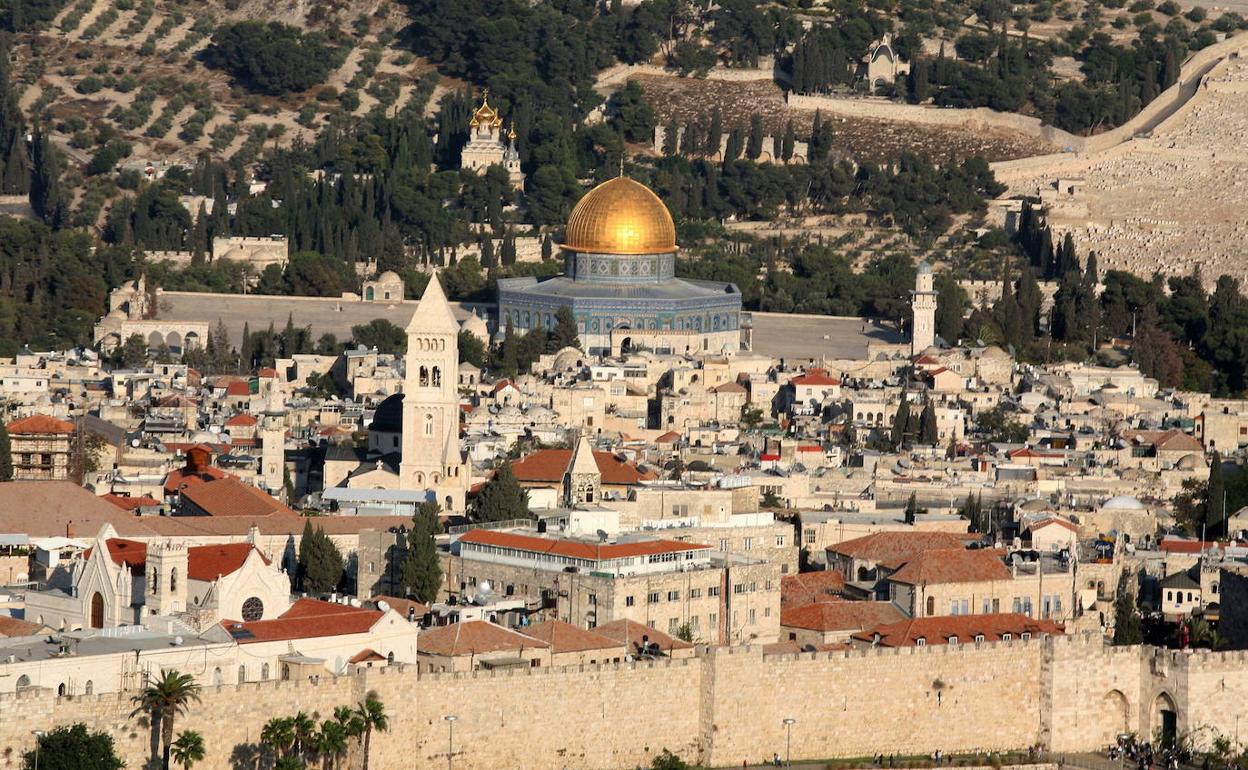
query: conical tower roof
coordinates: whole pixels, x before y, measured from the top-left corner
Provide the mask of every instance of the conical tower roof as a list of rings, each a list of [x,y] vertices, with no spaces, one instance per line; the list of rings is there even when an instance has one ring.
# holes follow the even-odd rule
[[[407,328],[407,333],[458,334],[459,326],[454,317],[451,308],[436,273],[430,278],[416,310]]]
[[[600,474],[600,470],[596,463],[591,447],[586,436],[582,434],[573,452],[567,471],[571,475]]]

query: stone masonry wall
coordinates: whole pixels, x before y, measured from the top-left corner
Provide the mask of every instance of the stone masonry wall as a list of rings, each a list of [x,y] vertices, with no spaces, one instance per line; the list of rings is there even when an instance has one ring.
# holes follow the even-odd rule
[[[353,704],[375,690],[391,717],[390,731],[373,737],[372,770],[438,769],[447,762],[448,714],[456,714],[454,766],[460,770],[613,770],[644,766],[664,748],[711,767],[753,763],[785,751],[785,717],[793,717],[792,756],[796,759],[1022,748],[1039,743],[1060,751],[1097,751],[1124,730],[1152,738],[1164,709],[1176,712],[1179,731],[1201,746],[1218,734],[1234,736],[1235,717],[1248,697],[1248,654],[1105,647],[1095,634],[1023,642],[766,656],[756,647],[712,650],[692,659],[585,667],[417,676],[414,667],[368,670],[356,676],[287,683],[271,682],[209,688],[177,727],[202,731],[209,749],[201,770],[246,768],[265,720],[301,710],[327,717],[335,706]],[[112,734],[129,767],[145,766],[151,733],[135,718],[127,694],[60,698],[47,691],[0,697],[0,770],[17,767],[35,729],[81,721]]]

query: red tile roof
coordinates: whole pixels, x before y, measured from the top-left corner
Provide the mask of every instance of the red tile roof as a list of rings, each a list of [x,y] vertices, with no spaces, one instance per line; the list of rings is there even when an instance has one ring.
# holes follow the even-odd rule
[[[845,577],[835,569],[784,576],[781,580],[781,608],[799,607],[818,602],[837,601],[844,590],[846,583]]]
[[[960,644],[974,643],[976,635],[984,635],[984,641],[1001,641],[1004,634],[1010,634],[1013,639],[1020,639],[1023,632],[1033,635],[1050,634],[1064,634],[1064,627],[1052,621],[1031,619],[1025,615],[1012,613],[931,617],[905,620],[856,633],[851,637],[855,640],[874,643],[886,647],[915,646],[919,638],[923,638],[926,645],[946,645],[950,638],[956,636]]]
[[[190,579],[210,582],[224,575],[231,574],[241,568],[253,549],[251,543],[226,544],[202,546],[189,548],[187,574]],[[270,561],[260,553],[261,558],[267,565]]]
[[[681,433],[674,431],[668,431],[655,439],[655,444],[670,443],[677,443],[681,438]]]
[[[512,463],[512,470],[518,481],[529,483],[561,483],[572,457],[572,449],[546,449],[536,451],[519,461]],[[657,474],[648,470],[644,471],[634,465],[619,459],[611,453],[594,451],[593,456],[601,474],[603,484],[616,485],[636,485],[643,481],[658,479]]]
[[[166,475],[163,488],[166,495],[177,494],[191,487],[211,481],[226,478],[232,478],[232,476],[223,470],[214,466],[206,465],[194,470],[183,468],[171,471]]]
[[[141,507],[148,506],[160,506],[161,502],[149,496],[129,497],[112,494],[101,495],[102,499],[112,504],[125,511],[133,511]]]
[[[348,662],[353,664],[357,664],[367,662],[372,662],[387,661],[388,659],[370,648],[366,648],[350,658]]]
[[[241,413],[232,417],[225,423],[226,427],[239,427],[254,426],[258,424],[258,420],[252,415],[245,413]]]
[[[1058,518],[1049,518],[1032,525],[1030,528],[1033,532],[1044,528],[1053,525],[1059,526],[1073,532],[1078,532],[1077,526],[1067,520]]]
[[[75,428],[73,423],[46,415],[37,414],[9,423],[6,427],[8,433],[14,435],[73,434]]]
[[[885,531],[845,541],[825,548],[829,552],[872,562],[894,570],[925,550],[963,547],[963,541],[954,533],[911,531]]]
[[[415,617],[418,619],[431,611],[429,606],[420,602],[408,599],[396,597],[388,595],[379,594],[371,597],[370,601],[376,603],[384,601],[389,607],[393,609],[405,618],[408,618],[410,610],[415,610]]]
[[[6,616],[0,616],[0,637],[15,637],[32,636],[37,634],[46,627],[42,624],[23,620]]]
[[[146,553],[147,547],[145,543],[133,540],[118,538],[114,538],[104,541],[112,561],[119,566],[128,567],[132,574],[141,574],[145,571]],[[83,553],[83,560],[90,558],[93,548],[88,548]]]
[[[542,640],[550,646],[553,653],[576,652],[605,649],[622,649],[623,644],[619,641],[559,620],[552,620],[524,628],[525,635]]]
[[[855,630],[862,630],[902,620],[905,616],[890,602],[870,601],[814,602],[805,606],[782,610],[780,624],[784,627],[804,629],[822,632]]]
[[[1197,554],[1207,550],[1213,550],[1219,547],[1218,543],[1214,541],[1188,540],[1170,537],[1162,538],[1158,548],[1164,552],[1180,554]]]
[[[222,620],[221,625],[232,634],[239,644],[278,641],[367,633],[385,614],[379,611],[305,598],[296,601],[288,611],[278,618],[249,622]]]
[[[418,643],[418,652],[449,657],[496,652],[550,647],[548,643],[485,621],[467,621],[437,628],[421,633]]]
[[[808,370],[802,375],[797,376],[791,379],[790,383],[796,386],[835,386],[841,384],[840,380],[829,376],[824,369],[813,368]]]
[[[250,384],[245,381],[233,381],[228,384],[226,388],[226,394],[229,396],[248,396],[252,395]]]
[[[656,539],[621,543],[603,543],[534,536],[494,530],[476,529],[466,533],[458,539],[460,543],[478,544],[518,550],[533,553],[542,553],[594,561],[598,561],[670,553],[707,550],[710,546],[677,541]]]
[[[964,548],[953,548],[924,551],[918,554],[897,571],[887,577],[890,581],[912,585],[1000,581],[1012,580],[1012,574],[1003,562],[999,553],[994,550],[968,550]]]
[[[221,478],[182,489],[181,493],[183,501],[188,501],[209,516],[263,516],[275,514],[296,516],[295,512],[265,492],[233,478]]]
[[[628,619],[620,619],[594,628],[595,633],[615,640],[623,644],[630,653],[641,652],[644,644],[657,644],[660,650],[664,651],[692,649],[694,645],[671,636],[663,632]]]

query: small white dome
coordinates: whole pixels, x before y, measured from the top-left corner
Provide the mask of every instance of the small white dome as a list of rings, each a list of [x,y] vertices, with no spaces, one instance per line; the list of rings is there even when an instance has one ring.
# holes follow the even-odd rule
[[[1102,506],[1102,510],[1145,510],[1146,506],[1139,500],[1132,496],[1124,495],[1120,495],[1111,498],[1105,501]]]

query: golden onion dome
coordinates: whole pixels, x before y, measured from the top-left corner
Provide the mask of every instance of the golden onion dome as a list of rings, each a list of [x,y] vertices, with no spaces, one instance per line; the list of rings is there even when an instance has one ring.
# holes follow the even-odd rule
[[[668,209],[657,195],[645,186],[631,179],[621,176],[600,184],[583,196],[573,209],[567,222],[563,247],[569,251],[611,254],[653,254],[677,251],[674,223]]]

